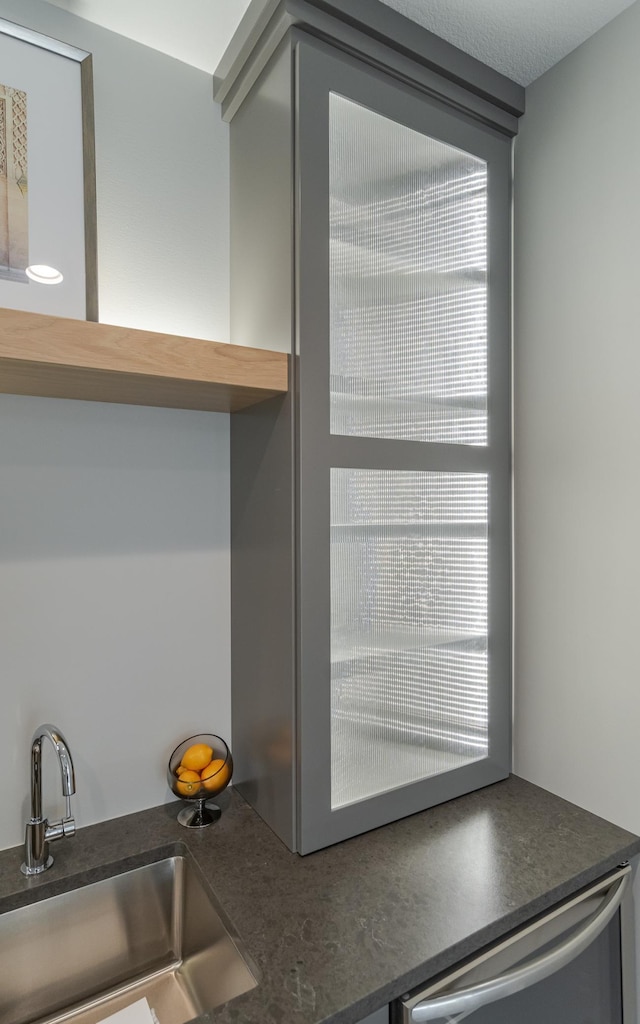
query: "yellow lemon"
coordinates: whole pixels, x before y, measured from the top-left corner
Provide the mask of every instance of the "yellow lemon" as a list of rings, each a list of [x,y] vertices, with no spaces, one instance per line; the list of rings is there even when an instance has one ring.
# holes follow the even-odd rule
[[[182,758],[181,765],[185,768],[191,771],[199,772],[207,766],[212,759],[213,752],[211,747],[204,743],[197,743],[192,745],[187,749]]]
[[[199,791],[201,783],[200,775],[197,772],[186,769],[181,774],[176,783],[175,789],[183,796],[193,796]]]
[[[226,785],[230,776],[230,771],[228,766],[223,759],[214,759],[201,771],[200,776],[203,786],[210,791],[218,791]]]

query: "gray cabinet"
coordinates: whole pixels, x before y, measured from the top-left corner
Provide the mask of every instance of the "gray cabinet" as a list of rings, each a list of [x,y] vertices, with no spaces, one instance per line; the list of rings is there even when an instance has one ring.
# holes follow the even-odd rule
[[[281,3],[262,33],[245,28],[220,89],[231,119],[232,255],[232,335],[235,343],[290,350],[294,383],[290,395],[235,415],[232,426],[232,665],[234,782],[291,849],[309,852],[505,777],[510,769],[510,514],[509,297],[511,116],[499,111],[488,125],[486,96],[470,95],[466,111],[443,76],[425,89],[424,69],[415,65],[415,81],[399,76],[388,47],[336,18],[344,5],[334,2],[323,33],[318,32],[317,4]],[[385,7],[387,41],[407,23]]]
[[[361,1021],[360,1024],[389,1024],[389,1011],[388,1007],[384,1007]]]

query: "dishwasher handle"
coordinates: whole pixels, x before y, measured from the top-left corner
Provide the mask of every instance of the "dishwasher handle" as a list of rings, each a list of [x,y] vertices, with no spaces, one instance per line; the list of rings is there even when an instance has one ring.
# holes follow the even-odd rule
[[[407,1019],[415,1024],[446,1018],[456,1014],[466,1015],[479,1008],[505,998],[549,977],[577,958],[598,936],[607,926],[619,908],[629,882],[630,868],[627,868],[617,883],[606,896],[597,911],[589,917],[580,929],[548,952],[530,961],[523,966],[510,969],[503,974],[464,989],[438,996],[428,997],[414,1004]]]

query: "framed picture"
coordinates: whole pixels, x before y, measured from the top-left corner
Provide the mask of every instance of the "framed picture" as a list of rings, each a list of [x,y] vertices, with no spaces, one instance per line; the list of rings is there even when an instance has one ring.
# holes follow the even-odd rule
[[[97,293],[95,162],[92,67],[91,54],[0,18],[0,306],[79,319],[98,320]]]

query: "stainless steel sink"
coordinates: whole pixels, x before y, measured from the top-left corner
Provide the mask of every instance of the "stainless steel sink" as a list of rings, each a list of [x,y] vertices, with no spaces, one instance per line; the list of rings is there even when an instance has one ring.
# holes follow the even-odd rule
[[[221,918],[208,887],[202,882],[194,865],[185,856],[172,856],[0,915],[0,1024],[68,1023],[95,1024],[145,995],[160,1024],[182,1024],[208,1009],[221,1004],[257,985],[256,978]]]

